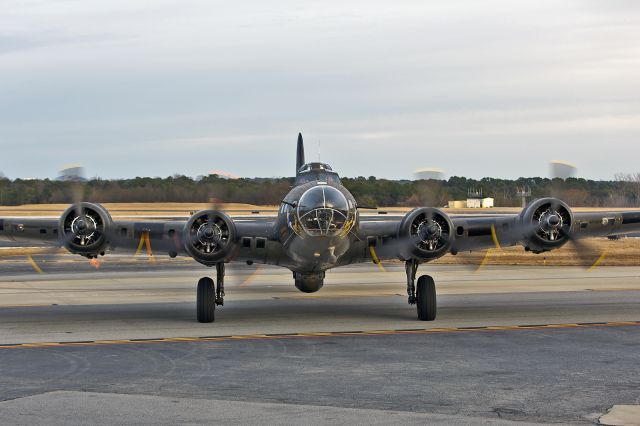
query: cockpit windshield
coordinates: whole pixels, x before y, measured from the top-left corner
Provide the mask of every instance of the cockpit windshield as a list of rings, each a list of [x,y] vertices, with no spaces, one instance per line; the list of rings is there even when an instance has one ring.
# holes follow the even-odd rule
[[[348,202],[345,196],[337,189],[328,185],[320,185],[312,188],[303,194],[299,201],[297,208],[298,219],[303,230],[310,236],[335,236],[339,234],[348,232],[352,222],[350,216],[350,210]]]
[[[341,185],[340,179],[338,174],[332,171],[332,169],[329,165],[321,163],[309,163],[302,166],[298,172],[296,179],[296,184],[298,185],[315,181],[325,182],[334,185]]]

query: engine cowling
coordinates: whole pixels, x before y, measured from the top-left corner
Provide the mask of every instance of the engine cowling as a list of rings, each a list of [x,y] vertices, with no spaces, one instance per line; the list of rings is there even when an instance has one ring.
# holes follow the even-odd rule
[[[94,258],[99,255],[103,255],[109,246],[112,233],[112,228],[113,222],[110,214],[105,208],[98,204],[82,202],[70,206],[62,215],[60,219],[59,234],[62,245],[70,252],[74,254],[79,254],[88,258]]]
[[[569,206],[561,200],[553,198],[546,198],[536,200],[529,204],[523,211],[520,216],[520,221],[523,232],[523,244],[526,249],[536,253],[540,253],[560,248],[570,240],[572,229],[574,222],[574,216]]]
[[[212,266],[227,259],[231,254],[236,244],[236,228],[231,218],[224,213],[213,210],[206,210],[195,213],[185,225],[184,236],[184,243],[185,251],[197,261],[207,266]]]
[[[402,243],[401,256],[404,260],[415,259],[421,261],[429,260],[438,258],[446,254],[449,250],[453,241],[453,225],[448,215],[436,208],[417,208],[408,213],[402,220],[400,225],[398,239]]]

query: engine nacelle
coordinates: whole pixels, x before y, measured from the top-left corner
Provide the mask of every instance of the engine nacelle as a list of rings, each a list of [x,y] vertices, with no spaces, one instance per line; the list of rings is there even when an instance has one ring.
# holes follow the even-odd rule
[[[453,242],[453,225],[447,214],[440,210],[435,208],[416,208],[407,214],[400,223],[398,239],[402,245],[400,252],[403,260],[408,260],[412,259],[423,261],[439,258],[448,252]]]
[[[207,266],[213,266],[217,263],[225,261],[231,254],[236,244],[236,228],[231,218],[224,213],[214,210],[206,210],[195,213],[186,224],[183,234],[185,251],[197,261]]]
[[[70,206],[62,215],[60,219],[59,232],[60,240],[62,244],[69,252],[90,258],[94,258],[99,255],[103,255],[109,246],[111,238],[113,221],[108,211],[100,205],[91,203],[81,202]]]
[[[568,242],[571,236],[572,229],[574,222],[574,216],[569,206],[561,200],[553,198],[544,198],[532,201],[523,211],[520,216],[520,223],[522,228],[523,240],[522,242],[526,249],[536,253],[540,253],[559,248]]]

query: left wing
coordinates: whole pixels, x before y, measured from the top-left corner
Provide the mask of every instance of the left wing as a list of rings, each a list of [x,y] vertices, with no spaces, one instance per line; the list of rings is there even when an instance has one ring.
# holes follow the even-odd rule
[[[378,260],[395,259],[428,262],[450,253],[520,245],[535,253],[539,253],[556,249],[573,240],[627,234],[640,232],[640,211],[607,211],[583,213],[574,213],[565,202],[552,198],[534,200],[519,214],[502,214],[451,216],[436,208],[417,208],[401,217],[361,216],[359,237],[364,243],[364,248],[360,249],[364,260]]]

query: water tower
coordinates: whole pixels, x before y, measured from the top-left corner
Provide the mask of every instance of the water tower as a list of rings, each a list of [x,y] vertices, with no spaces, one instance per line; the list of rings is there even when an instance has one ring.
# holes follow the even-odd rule
[[[434,168],[428,167],[430,168],[421,168],[414,171],[415,180],[444,180],[444,170],[439,168]]]
[[[57,180],[61,181],[78,182],[82,182],[87,180],[85,176],[86,176],[84,167],[80,165],[76,164],[69,165],[63,166],[63,169],[59,173]]]
[[[575,165],[567,161],[561,160],[555,160],[550,162],[550,178],[553,179],[557,178],[565,180],[569,178],[575,177],[577,173],[577,169]]]

